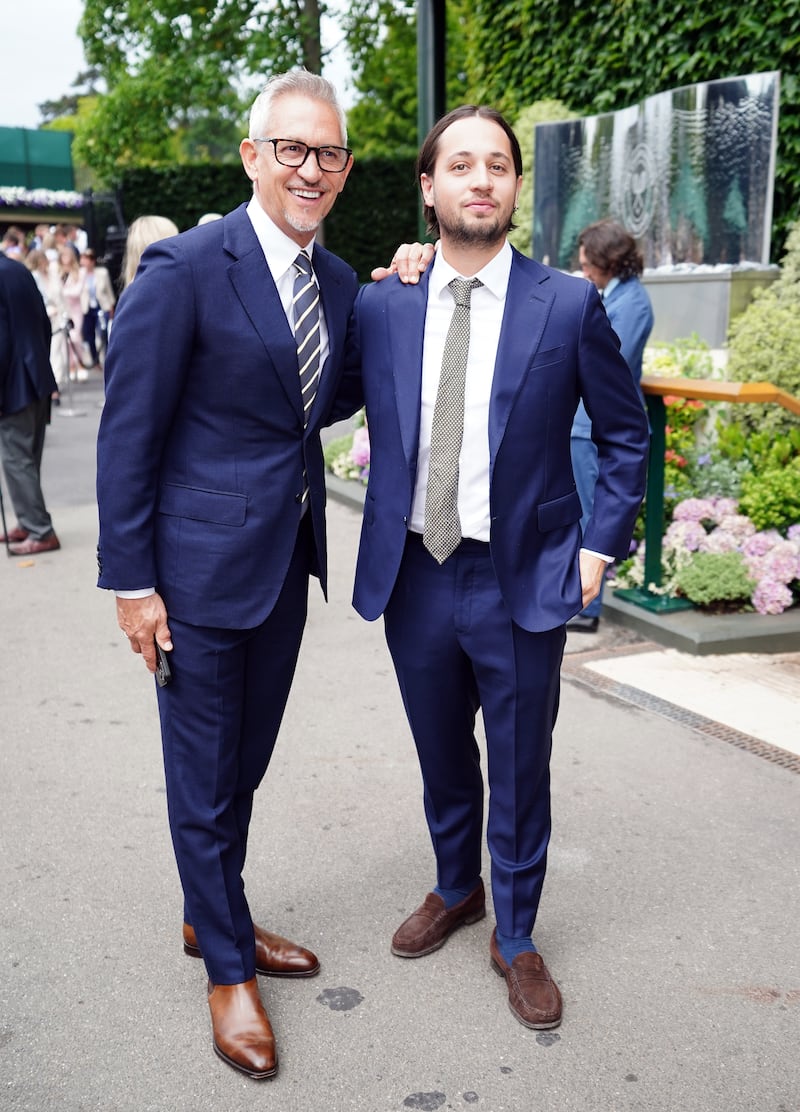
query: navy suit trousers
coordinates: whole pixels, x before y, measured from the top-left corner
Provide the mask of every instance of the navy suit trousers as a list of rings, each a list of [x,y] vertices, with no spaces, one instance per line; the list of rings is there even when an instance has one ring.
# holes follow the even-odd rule
[[[486,741],[489,794],[487,839],[491,862],[491,883],[498,929],[507,936],[525,938],[532,934],[544,880],[551,825],[549,765],[553,728],[558,711],[561,663],[565,641],[564,625],[542,633],[527,632],[512,621],[497,584],[488,544],[466,540],[441,567],[429,554],[417,535],[409,534],[397,582],[385,614],[386,636],[419,757],[424,785],[424,807],[437,861],[437,882],[443,889],[462,888],[476,883],[481,871],[484,788],[475,725],[477,710],[482,709]]]

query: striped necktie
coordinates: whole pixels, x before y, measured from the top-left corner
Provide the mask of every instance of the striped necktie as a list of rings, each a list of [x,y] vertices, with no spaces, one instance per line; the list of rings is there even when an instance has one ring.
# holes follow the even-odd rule
[[[317,391],[320,369],[320,325],[319,294],[309,256],[302,250],[295,259],[293,264],[297,272],[294,282],[292,304],[292,315],[298,355],[298,363],[304,411],[304,425],[308,423],[309,414]]]
[[[440,565],[456,550],[462,538],[458,507],[459,459],[463,436],[466,373],[470,336],[470,303],[472,290],[483,284],[477,279],[452,279],[449,286],[456,303],[445,342],[439,383],[432,422],[423,543]]]

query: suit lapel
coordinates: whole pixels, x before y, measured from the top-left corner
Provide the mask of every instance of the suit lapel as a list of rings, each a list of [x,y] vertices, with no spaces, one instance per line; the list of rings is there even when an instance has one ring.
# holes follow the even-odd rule
[[[331,396],[338,384],[336,377],[329,373],[329,365],[334,364],[345,345],[349,312],[344,299],[341,276],[331,264],[330,254],[325,250],[316,246],[313,255],[313,265],[318,281],[325,324],[328,334],[329,352],[328,357],[322,367],[316,396],[311,411],[318,410],[324,413],[328,411]],[[313,423],[310,416],[309,426]]]
[[[289,400],[302,419],[303,415],[302,400],[297,363],[296,345],[274,282],[262,250],[246,212],[244,205],[225,218],[223,247],[233,257],[228,274],[243,308],[264,346],[267,359],[283,387]]]
[[[489,419],[489,439],[491,460],[495,459],[504,434],[514,402],[525,381],[540,343],[554,298],[547,288],[549,277],[545,268],[514,251],[492,384]]]
[[[418,285],[389,290],[386,302],[389,325],[390,359],[394,381],[395,395],[401,436],[405,458],[410,469],[415,469],[418,448],[422,373],[423,341],[428,292],[429,270],[422,275]]]

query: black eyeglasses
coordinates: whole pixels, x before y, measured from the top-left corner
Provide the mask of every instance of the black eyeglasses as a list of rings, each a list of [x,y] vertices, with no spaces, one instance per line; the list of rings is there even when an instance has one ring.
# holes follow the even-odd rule
[[[297,168],[303,165],[311,152],[315,154],[320,170],[337,173],[343,172],[347,167],[352,151],[348,148],[336,146],[326,146],[314,147],[298,141],[278,138],[256,138],[252,142],[261,143],[272,143],[277,161],[282,165]]]

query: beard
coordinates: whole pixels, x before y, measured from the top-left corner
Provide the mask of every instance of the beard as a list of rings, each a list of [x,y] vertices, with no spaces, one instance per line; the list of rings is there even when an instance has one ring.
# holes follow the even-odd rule
[[[488,220],[469,223],[461,215],[457,215],[451,219],[449,215],[443,217],[436,213],[441,235],[445,236],[454,244],[460,246],[487,247],[496,245],[504,240],[511,227],[511,217],[504,219],[500,216],[496,216]]]

